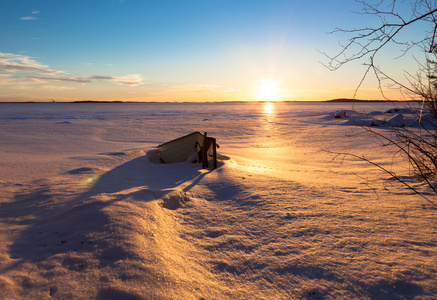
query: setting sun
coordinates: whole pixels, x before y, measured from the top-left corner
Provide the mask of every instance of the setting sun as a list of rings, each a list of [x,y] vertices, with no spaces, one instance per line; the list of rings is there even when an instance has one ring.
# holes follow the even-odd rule
[[[260,85],[258,89],[258,97],[260,100],[267,101],[274,101],[279,100],[278,90],[278,83],[270,79],[266,80],[263,80]]]

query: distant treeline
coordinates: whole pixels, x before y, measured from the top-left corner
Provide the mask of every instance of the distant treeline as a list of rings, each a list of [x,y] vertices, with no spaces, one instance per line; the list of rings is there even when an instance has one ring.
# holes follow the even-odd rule
[[[65,103],[127,103],[129,102],[121,101],[103,101],[87,100],[83,100],[81,101],[59,101],[61,102],[51,101],[48,102],[44,101],[16,101],[18,102],[10,101],[4,101],[0,102],[0,104],[4,103],[5,105],[6,103],[23,104],[36,103],[36,104],[40,103],[44,104],[45,103],[56,103],[60,104]]]
[[[401,102],[398,100],[362,100],[356,99],[344,98],[341,98],[337,99],[328,100],[325,102]]]
[[[81,101],[74,101],[71,103],[126,103],[123,101],[104,101],[88,100],[83,100]]]

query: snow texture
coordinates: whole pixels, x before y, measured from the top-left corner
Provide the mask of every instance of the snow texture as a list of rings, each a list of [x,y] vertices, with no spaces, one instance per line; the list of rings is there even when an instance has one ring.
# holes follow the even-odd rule
[[[389,134],[391,126],[413,126],[417,117],[410,108],[396,110],[388,103],[354,104],[310,103],[278,103],[268,106],[261,103],[207,104],[86,104],[49,103],[45,104],[0,104],[0,299],[435,299],[437,292],[437,210],[378,169],[355,158],[336,156],[331,152],[348,152],[366,157],[385,166],[426,194],[427,190],[409,171],[408,164],[391,149],[380,147],[373,135],[363,134],[360,125],[370,125]],[[213,135],[221,145],[217,170],[205,169],[194,163],[160,164],[155,146],[197,130]],[[422,117],[432,123],[432,118]]]

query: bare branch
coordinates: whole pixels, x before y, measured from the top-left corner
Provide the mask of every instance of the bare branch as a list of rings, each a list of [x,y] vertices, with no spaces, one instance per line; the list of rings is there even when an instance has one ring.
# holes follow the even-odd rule
[[[366,1],[356,1],[363,5],[362,14],[377,15],[380,19],[381,25],[377,27],[368,27],[357,29],[343,29],[337,28],[331,33],[340,32],[354,35],[348,42],[337,55],[332,56],[322,53],[330,60],[326,66],[331,70],[336,70],[347,63],[367,57],[373,61],[377,54],[390,42],[396,44],[405,46],[404,54],[413,47],[428,43],[430,51],[435,48],[435,43],[437,28],[436,18],[437,8],[436,3],[433,7],[427,0],[418,1],[428,5],[419,5],[420,3],[413,4],[413,16],[407,21],[400,13],[396,12],[396,1],[391,1],[390,8],[388,11],[380,10],[380,6],[387,1],[381,1],[376,4],[370,5]],[[431,36],[426,35],[414,41],[403,42],[394,40],[403,29],[420,21],[433,22],[433,28]],[[357,46],[361,50],[347,54],[353,46]],[[384,17],[387,16],[399,22],[390,22]],[[429,10],[421,12],[420,7],[424,7]]]
[[[387,87],[398,89],[403,97],[416,100],[421,99],[422,103],[418,119],[419,128],[394,128],[389,132],[375,130],[371,127],[361,126],[364,130],[378,138],[382,143],[382,147],[391,147],[408,160],[409,166],[418,177],[437,195],[437,42],[437,0],[405,0],[400,2],[395,0],[382,0],[369,4],[368,0],[356,0],[362,7],[361,14],[375,16],[379,18],[380,25],[348,30],[335,28],[334,32],[341,32],[352,36],[336,55],[331,57],[323,53],[328,59],[327,68],[333,71],[350,62],[366,59],[364,73],[354,93],[354,98],[371,71],[378,82],[378,88],[384,98],[383,83],[388,83]],[[415,58],[418,64],[418,72],[414,76],[404,70],[404,82],[391,76],[384,71],[375,63],[378,53],[390,44],[404,47],[399,56],[392,55],[396,58],[406,55],[411,49],[416,48],[425,53],[425,63],[421,63]],[[394,173],[380,165],[365,158],[349,153],[340,153],[336,155],[345,155],[355,157],[367,162],[379,168],[424,198],[435,206],[437,205],[407,183]],[[423,30],[410,41],[401,40],[400,32],[420,22],[426,25],[431,30]],[[399,6],[411,3],[411,15],[406,16],[405,11]],[[423,118],[425,112],[429,113],[429,117]],[[431,55],[435,59],[430,59]]]
[[[388,174],[399,182],[403,184],[409,189],[426,200],[427,201],[436,207],[437,207],[437,204],[423,195],[424,194],[420,192],[401,178],[395,173],[372,161],[368,159],[363,156],[355,155],[356,154],[337,152],[333,152],[326,150],[325,151],[329,153],[334,154],[337,156],[341,156],[345,157],[348,156],[356,158],[372,165],[378,168],[384,172]]]

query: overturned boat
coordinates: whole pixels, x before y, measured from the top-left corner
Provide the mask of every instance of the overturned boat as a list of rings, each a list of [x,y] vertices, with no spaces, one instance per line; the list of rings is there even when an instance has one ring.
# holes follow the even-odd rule
[[[211,157],[213,160],[213,168],[217,168],[217,154],[216,150],[219,146],[216,142],[216,138],[208,137],[206,132],[203,134],[197,131],[157,146],[159,149],[160,162],[164,163],[174,163],[183,162],[188,160],[192,162],[201,162],[203,167],[204,168],[208,167],[208,162]]]

